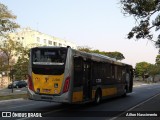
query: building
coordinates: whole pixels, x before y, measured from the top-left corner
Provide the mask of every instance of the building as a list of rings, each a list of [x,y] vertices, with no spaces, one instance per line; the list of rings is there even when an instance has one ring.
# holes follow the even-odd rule
[[[74,49],[77,49],[77,47],[75,43],[59,38],[49,35],[40,32],[29,28],[22,28],[24,29],[19,29],[17,32],[11,33],[10,34],[11,39],[18,41],[24,46],[22,47],[28,47],[28,48],[36,46],[57,46],[64,47],[69,46]],[[0,88],[4,88],[5,87],[11,82],[8,75],[10,71],[1,70],[0,68]],[[17,62],[18,57],[17,56],[13,56],[14,63],[16,60]],[[0,52],[0,59],[2,54]],[[0,43],[1,45],[2,43],[2,42]]]
[[[55,36],[48,35],[44,33],[42,33],[38,31],[34,30],[30,28],[22,28],[24,29],[20,29],[19,31],[15,33],[11,33],[11,35],[10,35],[13,39],[18,41],[22,43],[23,47],[30,46],[30,45],[32,46],[36,45],[37,46],[59,46],[64,47],[69,46],[74,49],[77,49],[77,47],[75,43],[61,39],[62,38],[53,37]]]

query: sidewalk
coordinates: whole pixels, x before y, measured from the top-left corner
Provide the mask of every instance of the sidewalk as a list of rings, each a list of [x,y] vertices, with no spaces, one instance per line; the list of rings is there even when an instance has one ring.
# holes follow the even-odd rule
[[[156,84],[160,84],[160,82],[154,83],[147,83],[143,81],[139,81],[135,80],[134,82],[133,80],[133,87],[136,87],[144,85]]]
[[[9,100],[13,100],[19,98],[27,98],[27,90],[23,90],[27,88],[20,89],[22,88],[18,89],[14,88],[13,90],[13,94],[12,91],[12,89],[4,88],[5,89],[0,89],[0,101],[2,101],[6,100],[4,101]]]
[[[13,88],[13,92],[12,89],[5,88],[1,88],[3,89],[0,89],[0,96],[12,95],[17,94],[23,94],[27,93],[27,88]]]

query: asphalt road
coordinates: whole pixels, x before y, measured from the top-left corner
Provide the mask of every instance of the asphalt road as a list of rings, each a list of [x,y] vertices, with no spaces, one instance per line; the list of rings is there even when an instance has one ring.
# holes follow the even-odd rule
[[[80,105],[66,105],[58,103],[48,102],[39,101],[23,100],[23,99],[16,101],[12,101],[0,102],[0,111],[7,111],[12,112],[10,111],[25,112],[36,112],[34,113],[40,112],[42,115],[42,119],[69,120],[75,120],[73,119],[80,120],[89,120],[87,119],[96,120],[103,120],[112,119],[124,112],[141,103],[147,100],[155,95],[160,93],[160,84],[153,84],[151,85],[144,85],[136,87],[134,87],[133,93],[128,94],[127,97],[120,97],[107,100],[103,101],[102,103],[98,105],[94,105],[93,103]],[[18,118],[21,120],[27,119],[29,118]]]

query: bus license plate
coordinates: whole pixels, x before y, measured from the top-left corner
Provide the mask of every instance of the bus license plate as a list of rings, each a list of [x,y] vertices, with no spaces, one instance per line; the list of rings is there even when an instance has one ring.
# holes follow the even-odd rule
[[[50,89],[43,89],[43,92],[48,93],[52,90]]]

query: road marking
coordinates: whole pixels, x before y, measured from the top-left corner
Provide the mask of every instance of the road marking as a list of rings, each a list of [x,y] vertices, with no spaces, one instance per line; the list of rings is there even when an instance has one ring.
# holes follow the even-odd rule
[[[160,93],[157,94],[146,100],[136,105],[137,106],[132,107],[126,111],[125,111],[122,113],[118,115],[117,116],[110,119],[108,120],[114,120],[126,113],[141,105],[156,97],[159,95],[160,95]]]

